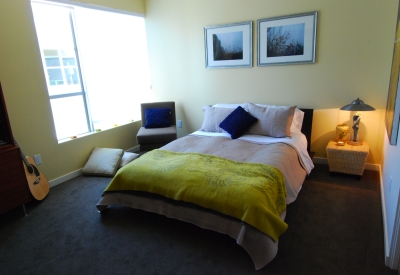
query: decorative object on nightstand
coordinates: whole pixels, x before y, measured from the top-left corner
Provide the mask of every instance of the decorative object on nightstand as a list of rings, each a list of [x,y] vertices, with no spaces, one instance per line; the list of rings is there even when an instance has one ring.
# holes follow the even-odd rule
[[[341,110],[351,111],[355,111],[357,112],[353,117],[353,123],[352,127],[354,131],[353,138],[352,136],[352,141],[348,141],[348,144],[352,145],[359,146],[363,144],[362,142],[358,140],[358,130],[361,117],[359,113],[358,112],[361,111],[372,111],[376,109],[369,105],[364,103],[363,101],[358,98],[357,99],[352,102],[352,103],[345,106],[340,109]]]
[[[328,160],[329,170],[332,176],[336,172],[356,175],[359,180],[363,173],[368,155],[369,151],[369,143],[364,141],[362,145],[354,146],[346,143],[342,146],[338,146],[335,141],[330,141],[326,147],[326,151]]]
[[[338,143],[338,145],[344,145],[348,138],[349,126],[346,124],[340,124],[336,126],[336,140]]]

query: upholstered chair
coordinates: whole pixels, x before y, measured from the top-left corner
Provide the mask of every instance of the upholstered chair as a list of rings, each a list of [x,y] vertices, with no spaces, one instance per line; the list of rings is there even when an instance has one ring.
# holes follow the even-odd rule
[[[177,139],[176,120],[175,106],[175,102],[154,102],[150,103],[142,103],[141,108],[142,126],[139,130],[137,136],[137,142],[140,147],[140,151],[147,151],[159,148],[176,139]]]

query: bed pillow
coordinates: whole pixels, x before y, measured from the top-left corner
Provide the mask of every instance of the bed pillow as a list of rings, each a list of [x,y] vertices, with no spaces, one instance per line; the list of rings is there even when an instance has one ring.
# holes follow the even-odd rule
[[[119,167],[124,151],[121,149],[105,148],[101,148],[95,147],[92,152],[88,160],[82,170],[82,174],[84,175],[99,176],[103,176],[110,177],[114,176]]]
[[[257,118],[256,118],[247,112],[240,106],[239,106],[223,120],[219,126],[223,129],[230,134],[232,139],[236,139],[245,133],[246,130],[255,123],[257,122]]]
[[[202,108],[204,113],[203,123],[201,129],[199,131],[224,133],[225,131],[219,127],[220,123],[231,113],[236,109],[232,108],[221,108],[206,106]]]
[[[278,138],[283,137],[290,137],[290,129],[292,122],[296,106],[279,106],[263,107],[250,103],[249,106],[249,113],[253,116],[259,120],[253,126],[249,128],[248,133],[251,134],[269,136]]]
[[[228,108],[235,109],[239,106],[240,106],[247,111],[248,111],[248,103],[236,104],[229,104],[223,103],[220,103],[212,105],[212,107],[224,108]]]
[[[304,116],[304,112],[297,108],[296,107],[294,114],[294,115],[290,129],[290,131],[294,133],[297,132],[301,132],[302,125]],[[256,104],[256,105],[267,108],[268,107],[279,107],[281,106],[272,105],[260,104]]]
[[[290,129],[291,132],[294,133],[300,133],[301,131],[303,121],[304,117],[304,112],[297,108],[296,107],[292,123]]]
[[[145,111],[145,115],[146,123],[144,127],[147,128],[159,128],[170,127],[171,125],[170,118],[171,110],[168,108],[147,108]]]

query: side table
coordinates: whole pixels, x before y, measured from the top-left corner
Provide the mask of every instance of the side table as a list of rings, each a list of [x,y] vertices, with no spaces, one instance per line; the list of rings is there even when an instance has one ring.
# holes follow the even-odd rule
[[[330,141],[326,147],[326,151],[328,160],[329,170],[333,176],[335,172],[357,175],[356,176],[360,179],[363,173],[368,155],[369,151],[369,146],[368,142],[363,141],[363,144],[358,146],[350,145],[346,143],[344,146],[338,146],[336,141]]]

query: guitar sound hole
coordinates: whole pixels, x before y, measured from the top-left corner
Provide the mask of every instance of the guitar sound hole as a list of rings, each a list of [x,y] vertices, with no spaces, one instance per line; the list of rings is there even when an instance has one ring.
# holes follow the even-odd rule
[[[27,170],[29,174],[33,174],[34,170],[32,167],[32,166],[29,165],[27,168]]]

